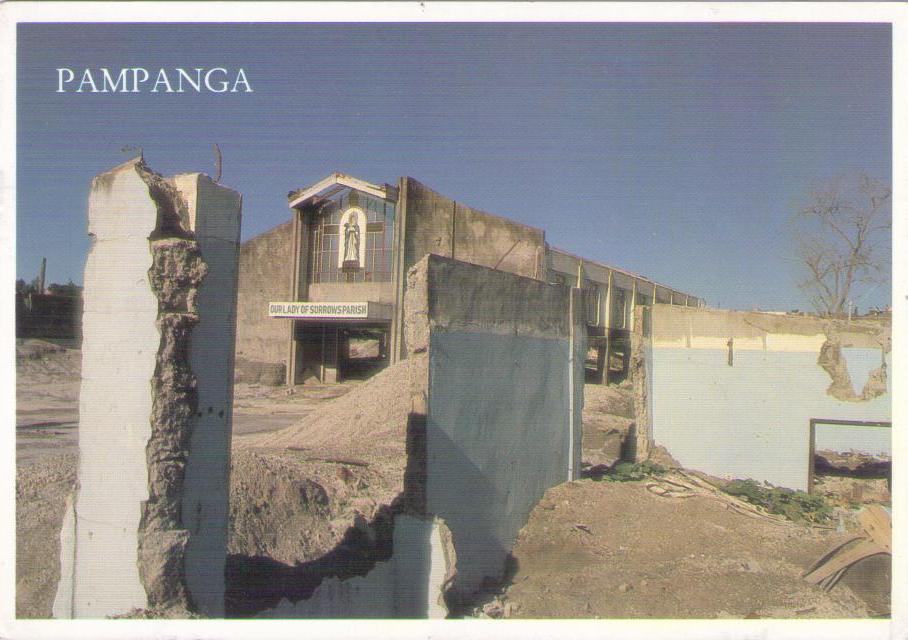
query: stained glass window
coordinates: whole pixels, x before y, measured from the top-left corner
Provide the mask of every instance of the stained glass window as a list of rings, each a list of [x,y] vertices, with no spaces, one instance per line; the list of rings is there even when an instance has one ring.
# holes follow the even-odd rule
[[[310,225],[310,281],[314,283],[337,282],[380,282],[391,281],[391,268],[395,204],[348,188],[328,202],[318,206]],[[353,270],[341,269],[338,265],[339,246],[342,242],[339,225],[341,216],[347,209],[356,206],[366,212],[367,224],[364,237],[365,241],[364,266]]]

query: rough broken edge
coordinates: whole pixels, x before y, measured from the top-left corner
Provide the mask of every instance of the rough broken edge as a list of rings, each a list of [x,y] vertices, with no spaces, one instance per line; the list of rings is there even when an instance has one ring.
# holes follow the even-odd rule
[[[649,315],[648,308],[642,305],[635,306],[633,328],[631,332],[630,376],[633,384],[634,421],[634,440],[632,444],[634,451],[634,461],[639,462],[647,460],[653,447],[651,437],[651,428],[649,414],[648,384],[646,369],[646,355],[648,339],[645,330],[645,317]]]
[[[138,533],[138,566],[140,579],[146,591],[149,610],[194,609],[185,576],[185,560],[190,534],[183,524],[181,511],[184,481],[194,417],[198,404],[197,382],[189,363],[189,348],[193,328],[199,320],[195,302],[197,291],[207,271],[197,243],[187,233],[167,238],[162,226],[175,211],[161,208],[161,197],[177,197],[173,192],[149,190],[159,207],[159,225],[154,236],[163,235],[150,242],[153,258],[148,280],[160,304],[156,325],[161,335],[151,389],[152,401],[151,434],[146,449],[148,472],[148,500],[143,502]],[[172,198],[164,200],[167,205],[179,200]]]

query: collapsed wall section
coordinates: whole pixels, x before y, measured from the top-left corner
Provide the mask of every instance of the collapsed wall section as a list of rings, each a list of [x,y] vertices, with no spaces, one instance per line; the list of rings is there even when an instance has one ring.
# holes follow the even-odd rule
[[[581,292],[429,254],[409,271],[405,326],[411,378],[412,413],[407,486],[408,502],[413,510],[443,519],[450,531],[458,566],[449,594],[454,603],[478,591],[485,578],[500,579],[514,541],[534,505],[548,488],[579,476],[585,333]]]
[[[89,199],[89,233],[93,240],[85,268],[78,483],[61,536],[62,571],[54,607],[54,617],[102,617],[149,609],[161,612],[196,610],[217,616],[223,612],[223,576],[226,547],[227,488],[237,259],[240,211],[240,195],[196,173],[167,180],[148,169],[142,159],[134,159],[94,178]]]
[[[884,422],[891,420],[891,392],[885,377],[890,348],[888,328],[879,322],[849,323],[810,317],[655,305],[651,311],[651,334],[644,351],[647,404],[650,425],[648,438],[665,448],[685,467],[716,475],[749,478],[795,489],[809,490],[813,447],[811,443],[811,419]],[[856,429],[850,434],[853,449],[878,443],[878,433]],[[846,430],[837,430],[840,439]]]
[[[393,553],[390,559],[378,562],[366,574],[358,576],[326,576],[307,599],[295,603],[283,598],[276,607],[258,613],[256,617],[281,619],[294,618],[371,618],[376,619],[399,618],[445,618],[448,614],[443,595],[443,590],[454,564],[449,557],[445,542],[449,539],[443,522],[403,514],[395,517],[393,531]]]

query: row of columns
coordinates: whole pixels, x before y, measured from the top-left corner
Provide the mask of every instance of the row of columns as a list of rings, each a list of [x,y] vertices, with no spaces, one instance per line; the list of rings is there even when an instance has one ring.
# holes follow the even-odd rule
[[[598,350],[597,367],[602,376],[603,384],[609,384],[608,358],[611,353],[612,346],[611,333],[613,317],[614,272],[609,268],[606,286],[603,325],[605,330],[604,347]],[[634,328],[639,289],[638,280],[633,277],[632,284],[630,302],[625,298],[625,308],[621,319],[627,320],[627,329]],[[581,289],[585,281],[583,259],[578,262],[577,277],[577,287]],[[602,313],[602,309],[600,305],[602,295],[600,291],[597,296],[600,300],[597,304],[597,312],[594,324],[598,327]],[[651,303],[657,302],[658,296],[658,286],[653,282],[651,296]],[[681,304],[680,300],[676,302],[675,292],[670,290],[668,303],[672,305]],[[691,306],[691,296],[683,294],[683,306]],[[701,302],[698,298],[694,298],[694,305],[700,308]]]

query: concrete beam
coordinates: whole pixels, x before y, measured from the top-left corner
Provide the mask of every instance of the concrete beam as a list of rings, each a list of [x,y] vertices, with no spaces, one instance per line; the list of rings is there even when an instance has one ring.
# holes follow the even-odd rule
[[[602,384],[609,385],[609,359],[611,347],[610,336],[613,302],[613,271],[609,269],[607,287],[605,326],[606,331],[605,344],[605,351],[604,364],[602,374]]]

